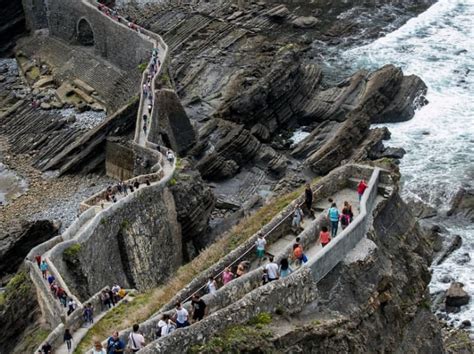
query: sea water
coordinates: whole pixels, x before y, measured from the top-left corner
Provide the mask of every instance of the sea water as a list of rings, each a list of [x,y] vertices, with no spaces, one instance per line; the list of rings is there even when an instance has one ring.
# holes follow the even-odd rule
[[[404,26],[368,45],[350,50],[343,54],[343,61],[347,63],[353,62],[353,69],[364,68],[374,69],[389,63],[401,67],[406,75],[415,74],[422,78],[428,87],[427,97],[429,104],[417,111],[414,118],[407,122],[386,125],[393,134],[389,145],[402,147],[408,151],[401,161],[400,167],[403,178],[403,198],[421,200],[436,208],[441,212],[449,207],[449,202],[461,186],[473,188],[474,164],[474,0],[440,0],[425,12],[407,22]],[[463,239],[463,246],[440,265],[432,267],[433,275],[430,287],[432,294],[447,289],[450,284],[440,281],[443,277],[448,276],[465,284],[464,288],[472,297],[470,303],[462,308],[460,313],[450,315],[450,322],[456,326],[464,319],[474,320],[474,227],[467,220],[453,219],[446,219],[442,222],[451,233],[460,235]],[[465,263],[460,258],[466,260],[466,254],[470,255],[470,260]]]

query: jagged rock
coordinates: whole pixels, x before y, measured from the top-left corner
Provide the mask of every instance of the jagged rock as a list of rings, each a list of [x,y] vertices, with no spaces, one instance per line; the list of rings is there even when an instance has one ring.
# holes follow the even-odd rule
[[[6,77],[2,75],[0,75],[0,82],[4,82],[6,79]]]
[[[427,204],[417,200],[412,200],[409,204],[415,216],[419,219],[424,219],[431,218],[437,215],[437,210],[434,208],[428,205]],[[434,233],[438,234],[442,231],[438,228],[433,227],[431,231]]]
[[[279,5],[271,9],[267,12],[267,15],[272,18],[279,19],[281,19],[287,17],[290,13],[290,12],[287,7],[283,5]]]
[[[261,141],[263,142],[267,142],[270,140],[271,136],[269,131],[268,128],[263,125],[259,123],[258,123],[252,127],[251,132],[251,133]]]
[[[449,216],[459,216],[464,217],[474,223],[474,190],[470,189],[460,188],[456,194],[451,202],[451,207],[447,214]]]
[[[467,320],[466,320],[462,321],[462,322],[460,327],[463,328],[467,328],[471,327],[472,323],[471,325],[471,321]]]
[[[457,264],[462,265],[466,264],[466,263],[470,262],[471,258],[469,254],[470,253],[463,253],[463,254],[459,256],[459,257],[456,261]]]
[[[470,299],[470,295],[463,289],[463,284],[459,282],[453,282],[449,288],[446,293],[446,298],[445,302],[448,313],[452,307],[459,307],[468,304]]]
[[[209,218],[214,208],[216,199],[212,191],[209,187],[202,179],[198,172],[190,170],[186,170],[178,173],[175,185],[170,188],[174,198],[177,210],[178,220],[181,226],[181,231],[183,239],[183,244],[191,244],[194,250],[191,255],[188,247],[183,247],[184,257],[189,260],[192,256],[196,254],[207,245],[208,240],[203,237],[207,234]]]
[[[227,178],[236,174],[241,167],[252,161],[263,164],[270,172],[278,174],[286,169],[287,159],[268,146],[259,142],[249,131],[242,126],[221,120],[212,120],[203,127],[200,132],[201,143],[206,140],[206,146],[212,145],[212,149],[208,149],[209,150],[196,166],[204,178],[212,180],[217,180]],[[201,145],[200,151],[206,149]]]
[[[294,27],[306,29],[307,28],[312,28],[316,26],[319,22],[320,21],[316,18],[312,16],[300,16],[292,21],[291,23]]]
[[[31,248],[51,238],[57,234],[60,225],[47,220],[41,220],[39,221],[23,221],[16,225],[12,225],[4,228],[0,234],[0,258],[2,261],[0,264],[0,278],[7,274],[15,272]]]
[[[406,151],[402,148],[389,147],[384,149],[379,158],[390,158],[401,159],[406,153]]]
[[[441,254],[439,258],[436,262],[437,265],[441,264],[444,260],[456,250],[460,248],[462,245],[463,240],[462,239],[459,235],[455,235],[451,241],[447,249],[443,252]]]
[[[217,209],[222,209],[235,211],[240,209],[241,207],[241,205],[232,201],[228,199],[225,199],[221,197],[219,197],[216,202],[216,205],[215,205]]]

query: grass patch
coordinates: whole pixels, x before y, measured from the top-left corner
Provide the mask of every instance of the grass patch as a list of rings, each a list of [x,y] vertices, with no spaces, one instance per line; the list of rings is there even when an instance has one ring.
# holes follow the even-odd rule
[[[251,352],[258,347],[262,353],[266,351],[262,347],[268,337],[272,337],[272,332],[264,327],[271,321],[271,315],[267,313],[262,313],[245,324],[232,326],[223,331],[222,335],[213,338],[205,344],[192,346],[189,351],[192,353],[232,353]]]
[[[79,244],[74,244],[66,249],[63,253],[63,257],[66,259],[75,259],[80,251],[81,249],[81,245]]]
[[[147,66],[147,63],[142,63],[138,65],[138,70],[142,73],[146,70]]]
[[[141,323],[157,312],[160,308],[171,300],[173,296],[197,276],[210,267],[258,231],[294,200],[303,193],[305,186],[301,187],[294,191],[272,200],[252,215],[243,219],[220,239],[205,249],[189,263],[180,267],[172,277],[162,286],[137,295],[134,301],[128,304],[120,304],[108,313],[90,329],[78,347],[77,353],[83,353],[92,347],[94,340],[102,340],[111,335],[112,331],[124,329],[130,327],[135,323]]]
[[[3,304],[5,303],[5,296],[3,292],[1,293],[0,294],[0,307],[4,305]]]

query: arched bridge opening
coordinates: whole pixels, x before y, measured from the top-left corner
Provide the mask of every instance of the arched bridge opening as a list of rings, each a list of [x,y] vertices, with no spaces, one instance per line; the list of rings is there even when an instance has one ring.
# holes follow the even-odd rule
[[[84,46],[93,46],[95,42],[94,39],[94,33],[90,24],[85,18],[81,18],[78,23],[77,26],[77,39],[78,43]]]

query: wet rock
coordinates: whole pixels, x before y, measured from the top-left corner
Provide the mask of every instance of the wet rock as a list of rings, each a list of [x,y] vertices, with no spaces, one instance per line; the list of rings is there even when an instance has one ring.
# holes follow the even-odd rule
[[[462,239],[459,235],[455,235],[451,241],[448,247],[445,251],[441,253],[439,259],[435,262],[437,266],[438,265],[441,264],[449,256],[456,250],[460,248],[462,245],[463,240]]]
[[[437,210],[434,208],[421,201],[415,200],[409,202],[411,209],[415,216],[419,219],[426,219],[431,218],[437,215]],[[430,231],[434,234],[439,234],[441,231],[437,229],[440,227],[436,228],[432,228]]]
[[[454,280],[453,279],[451,276],[447,275],[443,276],[441,279],[440,277],[440,282],[445,283],[450,283]]]
[[[471,327],[472,323],[471,325],[471,321],[467,320],[463,320],[465,321],[462,321],[460,328],[467,328]]]
[[[470,262],[471,258],[469,254],[470,253],[463,253],[457,260],[456,258],[456,263],[460,265],[463,265]]]
[[[381,153],[380,158],[392,158],[401,159],[406,153],[406,151],[402,148],[388,147]]]
[[[474,222],[474,190],[472,189],[460,188],[456,194],[451,202],[451,207],[447,214],[449,216],[458,216],[466,218],[472,222]]]
[[[4,82],[6,79],[6,77],[2,75],[0,75],[0,82]]]
[[[453,282],[449,288],[446,293],[446,297],[445,302],[447,312],[452,312],[453,308],[459,308],[460,306],[467,305],[470,299],[470,295],[463,289],[463,284],[459,282]]]
[[[316,18],[312,16],[302,16],[293,20],[291,23],[294,27],[306,29],[307,28],[312,28],[316,26],[319,22],[320,21]]]
[[[236,203],[231,200],[220,197],[219,197],[216,202],[216,208],[221,209],[230,210],[235,211],[240,209],[241,207],[242,206],[238,203]]]

